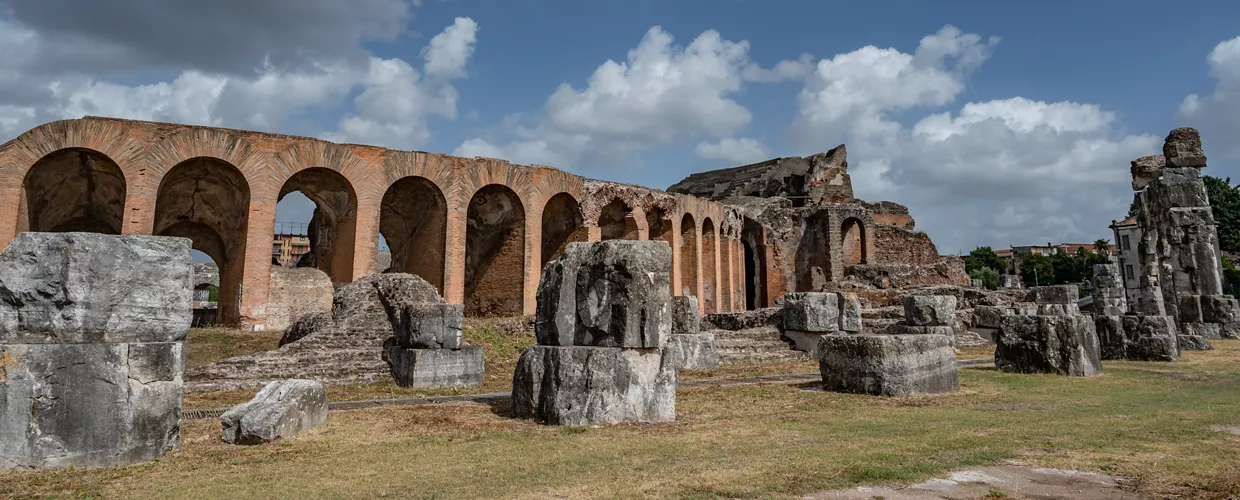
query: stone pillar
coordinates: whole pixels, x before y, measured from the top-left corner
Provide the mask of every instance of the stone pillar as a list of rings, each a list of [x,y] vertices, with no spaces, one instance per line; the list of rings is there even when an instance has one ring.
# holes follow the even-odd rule
[[[447,303],[454,304],[464,304],[464,285],[468,199],[463,202],[459,199],[448,199],[449,209],[447,215],[447,226],[446,231],[447,251],[445,255],[444,292],[444,298]]]
[[[377,196],[359,196],[357,210],[356,216],[355,214],[352,271],[352,275],[349,280],[351,282],[373,272],[381,272],[381,269],[375,269],[378,249],[380,208],[382,193]]]
[[[525,253],[523,288],[523,314],[527,315],[534,314],[536,307],[536,295],[540,277],[542,270],[540,266],[541,261],[542,219],[542,209],[529,209],[525,218]]]
[[[272,240],[274,232],[276,205],[275,196],[262,196],[262,192],[256,190],[257,197],[252,198],[249,209],[245,234],[244,251],[242,255],[232,255],[228,256],[229,266],[241,266],[241,284],[239,288],[238,307],[240,318],[221,318],[225,323],[237,320],[244,327],[259,330],[265,329],[266,311],[269,290]],[[221,269],[221,280],[232,279],[231,275],[226,277],[226,269]],[[220,296],[221,302],[231,298]]]

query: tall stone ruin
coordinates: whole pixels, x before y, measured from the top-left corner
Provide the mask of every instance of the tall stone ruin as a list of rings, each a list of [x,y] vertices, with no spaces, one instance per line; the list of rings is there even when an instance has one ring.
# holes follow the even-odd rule
[[[1190,127],[1172,130],[1164,142],[1163,155],[1140,158],[1132,162],[1132,186],[1136,192],[1134,203],[1137,210],[1137,223],[1143,233],[1138,249],[1141,268],[1140,291],[1132,308],[1133,313],[1143,316],[1172,316],[1185,346],[1206,346],[1205,338],[1233,338],[1240,337],[1240,307],[1235,298],[1223,294],[1220,254],[1217,230],[1200,170],[1206,167],[1206,159],[1198,132]]]

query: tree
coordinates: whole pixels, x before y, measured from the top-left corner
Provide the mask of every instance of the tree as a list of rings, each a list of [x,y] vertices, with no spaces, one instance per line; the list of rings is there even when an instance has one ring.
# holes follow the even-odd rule
[[[970,252],[968,256],[964,257],[966,272],[971,273],[976,270],[984,268],[989,268],[1001,274],[1005,271],[1007,267],[1004,260],[994,253],[991,247],[987,246],[981,246]]]
[[[1104,258],[1110,256],[1110,245],[1109,240],[1103,238],[1095,241],[1093,245],[1094,247],[1094,252]]]
[[[1019,271],[1025,284],[1032,286],[1053,284],[1055,277],[1055,272],[1049,257],[1041,254],[1030,254],[1022,260]]]
[[[1050,280],[1045,284],[1062,284],[1080,282],[1084,274],[1085,260],[1087,257],[1079,252],[1075,254],[1063,253],[1062,252],[1051,255],[1049,260],[1053,269],[1054,276],[1054,280]]]
[[[1219,241],[1221,249],[1230,252],[1240,251],[1240,189],[1231,185],[1229,177],[1221,179],[1207,175],[1203,178],[1218,231]]]
[[[988,289],[993,290],[998,289],[1001,283],[1001,274],[996,270],[989,267],[982,267],[969,273],[970,278],[982,281],[983,286]]]

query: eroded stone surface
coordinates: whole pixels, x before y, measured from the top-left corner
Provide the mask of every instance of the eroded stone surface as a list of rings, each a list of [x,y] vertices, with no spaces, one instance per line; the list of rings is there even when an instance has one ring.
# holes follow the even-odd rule
[[[675,419],[675,392],[678,376],[675,368],[659,349],[630,349],[610,347],[565,346],[537,346],[525,349],[518,362],[513,382],[513,412],[519,418],[538,419],[552,425],[584,426],[598,424],[607,425],[625,422],[667,422]]]
[[[1018,498],[1093,500],[1137,500],[1143,497],[1132,490],[1130,480],[1118,477],[1074,470],[1041,468],[1015,464],[1009,464],[956,471],[945,477],[907,486],[864,486],[816,493],[806,496],[806,500],[921,500],[999,498]]]
[[[956,319],[956,308],[957,300],[955,296],[939,295],[909,295],[904,298],[905,320],[909,326],[954,326]]]
[[[459,349],[415,349],[398,346],[389,346],[386,351],[386,358],[390,366],[392,375],[400,386],[418,388],[463,387],[480,385],[484,374],[483,348],[475,346],[466,346]]]
[[[694,334],[700,332],[700,318],[697,298],[692,296],[675,296],[670,298],[671,302],[672,334]]]
[[[784,300],[784,329],[813,333],[828,333],[840,331],[842,301],[838,293],[824,292],[798,292],[786,294]]]
[[[1179,359],[1179,345],[1174,317],[1166,316],[1095,316],[1095,328],[1100,344],[1100,357],[1104,360],[1164,361],[1175,361]]]
[[[396,331],[395,338],[397,345],[407,348],[422,349],[460,349],[463,344],[462,332],[463,306],[459,304],[421,303],[405,304],[400,311],[399,322],[395,325]]]
[[[328,402],[323,386],[318,381],[293,379],[270,382],[252,399],[225,412],[221,417],[222,439],[231,444],[251,445],[265,443],[291,436],[326,423],[328,419]]]
[[[953,391],[959,388],[955,355],[949,337],[940,335],[827,335],[819,340],[819,364],[825,390],[839,392],[889,396],[902,396]]]
[[[680,369],[691,370],[708,370],[716,368],[721,364],[715,340],[715,336],[711,331],[693,334],[673,334],[664,350],[664,355],[675,366]]]
[[[999,334],[996,339],[997,346],[995,355],[996,365],[1001,371],[1023,373],[1051,373],[1074,376],[1092,376],[1102,372],[1100,346],[1093,319],[1086,316],[1006,316],[1002,321]]]

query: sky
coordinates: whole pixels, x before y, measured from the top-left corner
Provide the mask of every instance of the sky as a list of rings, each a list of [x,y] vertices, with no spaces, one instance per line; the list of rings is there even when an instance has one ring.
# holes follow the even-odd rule
[[[0,142],[47,121],[93,115],[218,126],[311,136],[337,141],[553,166],[586,177],[665,188],[689,174],[784,156],[805,156],[846,143],[856,197],[903,203],[944,254],[966,252],[974,247],[1091,241],[1112,236],[1106,225],[1124,216],[1132,197],[1128,165],[1136,157],[1160,153],[1163,137],[1175,126],[1199,128],[1210,164],[1205,174],[1240,179],[1240,16],[1240,2],[1092,1],[1088,2],[898,1],[849,2],[720,0],[221,0],[210,2],[143,2],[136,0],[0,0]],[[292,194],[278,207],[278,221],[306,222],[313,203]]]

